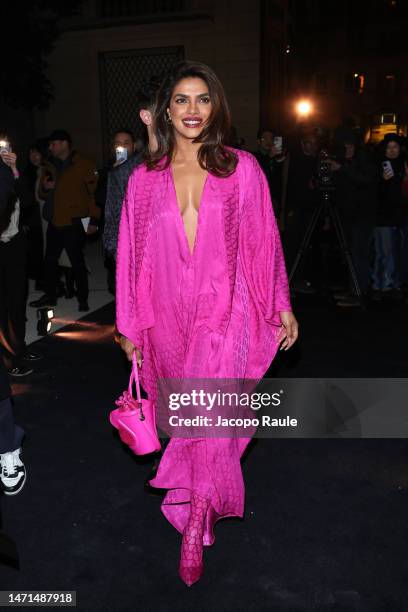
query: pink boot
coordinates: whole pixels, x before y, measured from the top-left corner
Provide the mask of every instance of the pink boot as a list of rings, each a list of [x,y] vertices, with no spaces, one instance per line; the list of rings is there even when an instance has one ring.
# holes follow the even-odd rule
[[[186,585],[190,586],[199,580],[203,571],[202,552],[203,554],[203,542],[204,522],[209,503],[207,499],[192,492],[191,496],[190,511],[190,516],[183,533],[179,570],[179,575]]]

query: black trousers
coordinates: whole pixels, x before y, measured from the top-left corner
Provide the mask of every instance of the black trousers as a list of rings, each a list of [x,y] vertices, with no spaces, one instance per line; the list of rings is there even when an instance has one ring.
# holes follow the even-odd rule
[[[18,426],[15,425],[13,415],[12,404],[10,398],[10,388],[8,375],[1,358],[0,361],[0,454],[13,451],[20,447],[25,432]]]
[[[28,251],[27,273],[28,277],[33,279],[36,281],[42,281],[44,273],[44,255],[43,234],[41,225],[37,226],[30,227],[28,234],[28,246],[27,253]]]
[[[86,235],[81,220],[73,220],[73,225],[57,228],[50,222],[48,226],[46,238],[45,273],[46,292],[49,297],[56,300],[57,294],[58,266],[58,261],[62,251],[65,248],[72,267],[74,278],[76,282],[78,299],[79,302],[87,302],[89,292],[88,283],[88,276],[83,251],[86,239]]]
[[[10,398],[0,401],[0,454],[13,451],[21,447],[22,440],[24,436],[24,430],[14,423],[12,404]]]
[[[8,242],[0,242],[0,342],[6,367],[11,368],[18,364],[19,357],[25,349],[27,282],[26,273],[26,236],[20,232]]]

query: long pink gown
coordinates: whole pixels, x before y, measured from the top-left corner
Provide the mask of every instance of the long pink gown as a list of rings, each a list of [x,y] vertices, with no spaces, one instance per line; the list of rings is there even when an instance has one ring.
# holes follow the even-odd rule
[[[275,339],[281,325],[279,312],[291,310],[287,278],[281,244],[266,180],[255,158],[247,152],[235,151],[239,159],[236,171],[227,179],[208,174],[201,198],[194,249],[191,253],[178,205],[171,167],[149,172],[144,165],[137,167],[130,178],[121,219],[117,258],[117,326],[119,331],[143,351],[142,384],[151,400],[157,397],[157,378],[262,378],[273,359],[278,347]],[[240,460],[249,438],[195,439],[172,438],[166,448],[155,477],[150,482],[151,486],[168,489],[161,510],[173,526],[182,533],[188,519],[191,493],[195,492],[210,501],[206,516],[203,543],[210,546],[214,541],[213,527],[216,521],[227,516],[244,516],[244,487]]]

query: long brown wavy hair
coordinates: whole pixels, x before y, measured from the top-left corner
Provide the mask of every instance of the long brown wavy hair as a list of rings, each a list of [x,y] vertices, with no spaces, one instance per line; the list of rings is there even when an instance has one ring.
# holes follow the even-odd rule
[[[163,167],[168,167],[171,162],[175,148],[174,130],[172,124],[167,121],[167,110],[175,87],[182,79],[194,77],[200,78],[207,84],[212,105],[212,109],[207,123],[198,137],[192,141],[196,143],[201,143],[198,153],[198,161],[200,166],[212,174],[221,178],[229,176],[234,172],[238,162],[237,156],[231,149],[226,147],[229,138],[231,126],[230,113],[224,90],[218,78],[210,67],[202,63],[187,61],[183,61],[175,66],[166,76],[158,91],[156,105],[153,120],[158,147],[154,153],[149,154],[146,160],[147,168],[151,170],[158,168],[160,160],[165,159]]]

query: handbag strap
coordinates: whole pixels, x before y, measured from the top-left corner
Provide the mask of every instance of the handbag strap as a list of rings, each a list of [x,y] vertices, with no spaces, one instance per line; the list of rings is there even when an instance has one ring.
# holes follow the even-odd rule
[[[133,396],[132,392],[133,384],[135,382],[137,402],[141,403],[141,395],[139,377],[137,360],[136,356],[136,352],[134,350],[132,357],[132,369],[129,381],[128,393]]]

